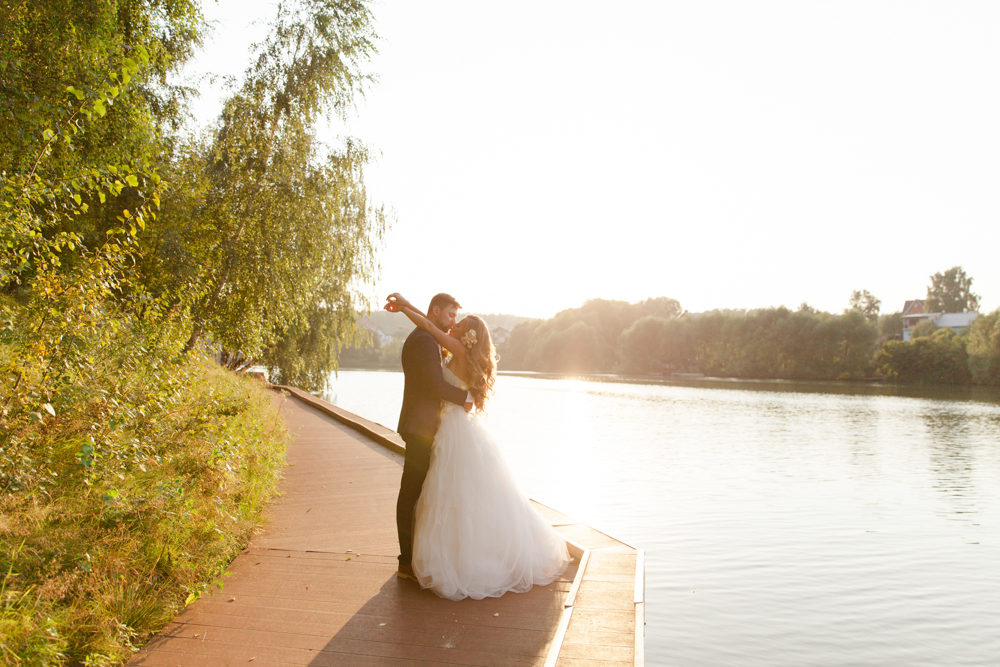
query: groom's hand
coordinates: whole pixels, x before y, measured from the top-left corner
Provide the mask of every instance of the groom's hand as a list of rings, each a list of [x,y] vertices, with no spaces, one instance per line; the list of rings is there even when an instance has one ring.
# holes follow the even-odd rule
[[[471,413],[472,410],[474,406],[474,402],[466,402],[463,407],[467,413]]]

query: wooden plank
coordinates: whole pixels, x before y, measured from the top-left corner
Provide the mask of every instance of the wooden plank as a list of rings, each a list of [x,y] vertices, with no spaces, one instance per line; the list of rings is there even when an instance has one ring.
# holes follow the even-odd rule
[[[618,585],[602,586],[603,582],[590,582],[584,580],[577,594],[576,605],[589,608],[604,609],[617,609],[632,613],[634,604],[632,599],[633,595],[631,588],[625,589]]]
[[[626,553],[610,552],[605,549],[592,550],[591,560],[588,569],[593,575],[602,574],[629,574],[629,587],[633,587],[637,557],[636,552],[630,550]]]
[[[567,538],[571,539],[587,548],[594,549],[611,546],[619,546],[623,544],[618,541],[584,524],[577,524],[556,526],[555,528]]]
[[[471,634],[461,625],[414,623],[399,627],[394,623],[378,623],[373,620],[366,623],[355,623],[350,617],[340,626],[332,628],[319,623],[278,624],[249,617],[230,617],[214,618],[210,615],[202,614],[192,619],[168,629],[171,637],[240,643],[254,646],[295,647],[317,650],[339,646],[353,645],[358,642],[396,645],[413,649],[441,647],[462,651],[520,656],[537,655],[546,648],[551,640],[551,632],[543,631],[528,633],[520,629],[498,628],[478,628],[479,632]],[[383,651],[400,653],[403,649],[383,647]],[[330,632],[335,632],[336,643],[329,640]],[[231,623],[235,619],[240,623]]]
[[[563,642],[559,657],[566,659],[581,658],[604,661],[633,663],[634,659],[633,647],[631,645],[625,646],[610,646],[591,643],[576,643],[567,640]]]
[[[562,616],[551,644],[544,663],[544,667],[555,667],[561,653],[561,650],[565,637],[574,609],[571,605],[567,605],[562,612]]]
[[[438,617],[434,618],[420,617],[401,624],[392,614],[362,614],[340,613],[315,614],[292,610],[276,613],[265,610],[255,614],[230,614],[223,610],[204,610],[177,619],[177,627],[193,627],[223,628],[268,631],[277,626],[277,622],[295,628],[297,633],[318,636],[327,636],[332,632],[347,638],[357,639],[390,637],[399,643],[422,645],[437,642],[433,638],[437,635],[459,633],[463,641],[471,639],[498,640],[514,645],[527,641],[533,644],[549,642],[549,629],[542,628],[507,627],[499,623],[493,624],[464,622],[465,619]]]
[[[629,633],[634,632],[634,624],[635,618],[633,609],[611,609],[587,608],[577,604],[575,610],[572,626],[573,631],[589,632],[594,631],[617,632],[623,631]]]
[[[564,525],[570,525],[579,523],[580,522],[564,514],[533,499],[531,501],[533,505],[551,525],[555,526]]]
[[[382,425],[341,409],[326,401],[294,387],[279,385],[271,385],[276,389],[289,392],[302,402],[329,415],[360,432],[398,454],[405,455],[405,443],[397,433]]]
[[[634,663],[634,667],[644,667],[644,628],[645,624],[644,617],[644,602],[640,602],[635,605],[635,623],[634,644],[635,650]]]
[[[644,550],[640,549],[637,554],[635,570],[634,603],[638,604],[644,602]]]
[[[578,591],[585,575],[590,556],[590,550],[584,552],[580,561],[577,573],[563,605],[569,607],[574,606]]]
[[[526,630],[544,629],[553,630],[561,616],[562,605],[545,608],[520,608],[514,607],[493,611],[498,607],[486,608],[469,604],[468,608],[446,607],[430,608],[426,606],[410,605],[404,606],[391,599],[376,598],[361,606],[356,603],[340,603],[324,599],[304,600],[295,597],[279,598],[242,595],[233,603],[225,603],[234,609],[233,614],[275,613],[300,611],[312,614],[349,614],[360,619],[378,617],[397,618],[416,615],[452,624],[457,618],[461,623],[470,625],[475,624],[491,627],[522,628]],[[195,604],[201,607],[205,601],[200,600]],[[190,607],[179,619],[192,611]],[[476,604],[481,601],[469,601]],[[456,605],[463,603],[450,603]]]

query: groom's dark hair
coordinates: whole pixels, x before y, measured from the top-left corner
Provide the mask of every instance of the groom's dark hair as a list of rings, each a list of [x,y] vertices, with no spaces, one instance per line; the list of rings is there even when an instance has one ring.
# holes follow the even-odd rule
[[[428,316],[431,315],[432,310],[436,307],[442,309],[451,306],[461,310],[461,306],[457,300],[452,296],[446,293],[439,293],[433,297],[427,311]]]

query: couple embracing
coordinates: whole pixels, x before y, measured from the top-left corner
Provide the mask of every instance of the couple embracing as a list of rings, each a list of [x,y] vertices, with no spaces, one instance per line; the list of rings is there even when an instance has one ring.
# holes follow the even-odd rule
[[[404,397],[397,430],[406,444],[405,462],[397,505],[397,524],[400,546],[398,577],[414,580],[446,599],[498,597],[507,592],[525,592],[535,585],[548,584],[564,572],[570,560],[565,541],[532,506],[518,488],[497,444],[477,418],[493,390],[497,358],[485,321],[473,315],[456,322],[460,304],[448,294],[435,295],[425,315],[399,294],[389,295],[385,310],[404,313],[417,327],[403,345]]]

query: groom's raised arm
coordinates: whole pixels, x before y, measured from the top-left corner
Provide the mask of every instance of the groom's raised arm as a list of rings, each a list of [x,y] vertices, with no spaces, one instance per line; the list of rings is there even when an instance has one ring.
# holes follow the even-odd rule
[[[467,400],[468,392],[452,385],[444,380],[439,347],[431,335],[427,332],[426,336],[421,336],[412,342],[416,343],[414,353],[415,370],[424,386],[439,398],[464,407]]]

